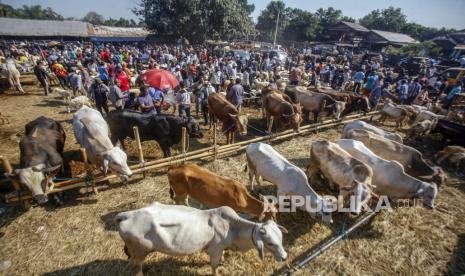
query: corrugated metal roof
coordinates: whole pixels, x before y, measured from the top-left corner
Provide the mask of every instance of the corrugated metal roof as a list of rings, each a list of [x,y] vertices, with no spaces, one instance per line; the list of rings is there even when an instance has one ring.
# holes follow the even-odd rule
[[[56,36],[87,37],[87,23],[79,21],[64,21],[42,20],[16,19],[17,18],[0,18],[0,35],[7,36]]]
[[[93,28],[89,28],[89,36],[102,37],[145,37],[150,34],[150,32],[143,28],[136,28],[116,27],[94,25]]]
[[[357,23],[349,22],[345,21],[341,21],[341,23],[357,31],[362,32],[369,32],[370,30],[363,26]]]
[[[405,44],[409,44],[416,43],[417,41],[411,37],[405,34],[399,33],[390,32],[377,30],[370,30],[374,33],[378,35],[383,38],[389,42],[394,43]]]

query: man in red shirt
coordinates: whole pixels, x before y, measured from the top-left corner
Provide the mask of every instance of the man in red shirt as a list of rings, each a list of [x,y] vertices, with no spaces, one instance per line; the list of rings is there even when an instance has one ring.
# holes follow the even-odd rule
[[[120,69],[118,71],[117,78],[120,82],[121,84],[120,88],[126,99],[126,97],[129,91],[129,81],[128,77],[125,72]]]

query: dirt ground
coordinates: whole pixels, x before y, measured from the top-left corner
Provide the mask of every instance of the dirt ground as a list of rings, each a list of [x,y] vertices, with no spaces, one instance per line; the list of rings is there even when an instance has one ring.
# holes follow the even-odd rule
[[[145,206],[155,201],[170,203],[166,171],[149,173],[144,180],[137,176],[129,184],[113,183],[101,188],[99,195],[82,193],[67,195],[64,206],[57,206],[52,203],[24,212],[20,206],[0,204],[3,212],[0,216],[0,267],[6,267],[0,275],[131,275],[123,249],[123,243],[116,231],[113,219],[116,213]],[[439,192],[434,210],[417,207],[395,209],[391,212],[383,211],[367,224],[334,246],[295,274],[299,275],[439,275],[443,274],[458,275],[465,273],[465,218],[462,208],[465,204],[465,181],[447,169],[449,178]],[[329,227],[310,217],[307,213],[299,212],[292,214],[284,213],[278,215],[278,222],[286,227],[290,233],[284,236],[284,245],[289,255],[288,264],[275,262],[271,254],[267,254],[265,262],[261,263],[255,250],[244,253],[226,251],[221,268],[222,275],[258,275],[279,274],[292,262],[301,258],[333,236],[348,228],[357,218],[341,214],[334,215],[335,223]],[[0,111],[10,119],[10,124],[0,126],[0,154],[9,158],[15,166],[19,160],[18,141],[27,122],[41,115],[61,121],[67,133],[66,151],[71,159],[77,155],[71,153],[79,148],[75,142],[70,123],[73,113],[67,113],[65,104],[55,95],[44,97],[39,87],[27,86],[28,95],[0,95]],[[144,270],[147,275],[207,275],[211,273],[208,257],[204,252],[184,257],[173,257],[154,252],[146,260]],[[340,137],[341,127],[272,145],[293,163],[302,168],[307,166],[311,141],[321,139],[336,140]],[[233,178],[247,184],[249,179],[244,171],[245,154],[239,154],[201,165],[221,175]],[[429,136],[406,142],[421,151],[428,159],[442,146],[438,136]],[[144,153],[148,159],[161,158],[161,153],[155,142],[143,142]],[[190,150],[200,148],[211,144],[211,134],[204,126],[206,135],[203,139],[190,141]],[[276,188],[268,182],[258,188],[252,194],[276,194]],[[253,126],[262,129],[258,109],[245,109],[251,114]],[[127,141],[130,160],[136,160],[137,152],[133,142]],[[319,194],[336,194],[324,185],[314,185]],[[75,174],[80,172],[80,161],[72,161]],[[251,131],[246,139],[259,135],[259,131]]]

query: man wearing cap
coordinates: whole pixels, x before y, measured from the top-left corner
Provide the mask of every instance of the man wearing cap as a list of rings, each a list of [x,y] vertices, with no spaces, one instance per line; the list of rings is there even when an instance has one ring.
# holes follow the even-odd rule
[[[201,89],[200,90],[201,107],[203,118],[204,116],[205,125],[208,125],[208,97],[212,94],[216,92],[215,89],[210,82],[206,81],[208,82],[204,82]]]
[[[106,114],[109,112],[107,102],[108,98],[107,97],[107,93],[109,93],[109,88],[104,84],[100,78],[96,78],[91,86],[89,90],[89,94],[94,98],[96,106],[98,111],[103,115],[102,109],[102,107]]]
[[[178,104],[179,116],[184,117],[190,118],[191,116],[190,110],[191,98],[189,93],[185,88],[185,86],[182,82],[180,85],[180,89],[179,91],[176,99]]]
[[[164,101],[164,96],[163,91],[155,87],[149,87],[148,90],[149,95],[151,96],[154,103],[155,108],[157,112],[157,114],[161,114],[162,106],[162,105]]]
[[[146,86],[141,86],[140,89],[140,93],[136,100],[137,104],[139,107],[142,113],[151,114],[157,114],[156,111],[152,98],[148,92]]]

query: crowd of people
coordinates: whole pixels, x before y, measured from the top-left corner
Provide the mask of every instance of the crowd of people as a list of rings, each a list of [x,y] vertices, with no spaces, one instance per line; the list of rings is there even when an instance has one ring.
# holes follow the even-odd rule
[[[23,64],[29,64],[44,90],[45,95],[51,94],[50,81],[57,81],[62,88],[72,90],[73,96],[85,95],[94,100],[97,108],[100,112],[109,113],[108,100],[117,109],[139,110],[144,113],[161,113],[167,104],[176,107],[181,116],[191,117],[191,102],[195,103],[195,111],[197,116],[203,115],[205,123],[208,123],[208,96],[225,88],[226,98],[240,110],[244,95],[250,92],[256,79],[260,77],[261,72],[270,73],[269,84],[276,88],[283,71],[288,71],[289,85],[301,85],[306,80],[305,86],[330,87],[337,91],[351,91],[356,94],[362,94],[368,97],[372,106],[376,107],[381,97],[388,97],[402,104],[413,104],[422,92],[442,101],[444,108],[448,107],[456,94],[461,92],[465,84],[463,80],[452,86],[447,84],[447,78],[438,78],[432,85],[429,80],[437,74],[433,66],[423,66],[417,76],[409,76],[404,69],[383,66],[382,57],[371,60],[367,57],[359,64],[353,63],[354,55],[353,50],[343,50],[328,56],[313,55],[310,48],[288,50],[288,55],[285,61],[276,56],[272,56],[267,52],[252,52],[249,57],[236,55],[232,52],[219,51],[213,47],[201,46],[160,46],[145,44],[136,44],[126,45],[120,44],[66,43],[61,46],[47,46],[31,43],[26,43],[20,46],[15,44],[3,45],[0,49],[0,56],[14,59]],[[169,70],[181,84],[174,89],[161,90],[156,87],[145,85],[138,77],[145,70],[159,68]],[[168,94],[174,95],[171,103],[166,99]]]

